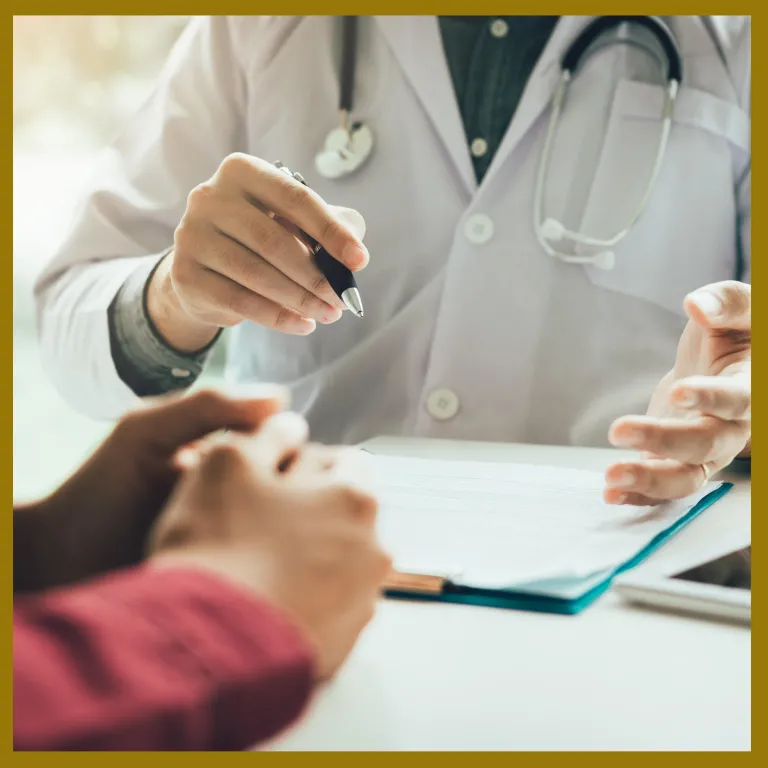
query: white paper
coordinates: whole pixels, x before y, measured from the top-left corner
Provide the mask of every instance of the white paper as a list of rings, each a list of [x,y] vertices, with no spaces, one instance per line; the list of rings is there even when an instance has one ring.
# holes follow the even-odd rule
[[[653,507],[611,506],[602,501],[603,473],[534,465],[406,458],[377,455],[372,458],[378,475],[381,501],[378,526],[380,538],[399,571],[445,576],[470,587],[507,588],[548,579],[582,579],[622,564],[642,550],[657,535],[671,526],[720,483],[710,483],[700,492],[684,500]]]

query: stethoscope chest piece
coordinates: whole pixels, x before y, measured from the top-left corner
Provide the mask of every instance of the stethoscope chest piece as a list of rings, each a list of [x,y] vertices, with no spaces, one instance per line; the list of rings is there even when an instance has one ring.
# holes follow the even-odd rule
[[[327,135],[323,149],[316,155],[315,162],[317,172],[323,177],[329,179],[337,179],[355,172],[366,162],[372,153],[374,141],[372,131],[365,123],[358,123],[353,125],[348,129],[344,127],[335,128]]]

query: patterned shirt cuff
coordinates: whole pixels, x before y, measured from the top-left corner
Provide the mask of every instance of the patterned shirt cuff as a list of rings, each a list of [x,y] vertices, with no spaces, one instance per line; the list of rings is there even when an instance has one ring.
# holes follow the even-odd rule
[[[155,327],[147,310],[147,290],[152,276],[167,252],[157,258],[148,260],[128,277],[110,305],[108,315],[111,352],[116,369],[121,379],[139,397],[155,396],[189,387],[195,382],[202,372],[211,350],[221,335],[221,330],[208,345],[197,353],[189,354],[176,350],[165,341]]]

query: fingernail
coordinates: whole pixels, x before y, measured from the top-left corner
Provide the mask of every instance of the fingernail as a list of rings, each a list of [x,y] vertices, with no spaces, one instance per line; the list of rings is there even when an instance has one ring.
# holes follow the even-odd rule
[[[333,304],[324,299],[322,304],[318,306],[314,316],[317,321],[323,323],[332,323],[341,318],[341,309],[335,305],[335,301]]]
[[[299,414],[293,411],[282,411],[270,417],[269,422],[271,426],[300,439],[304,439],[308,432],[308,425],[305,418]]]
[[[199,463],[200,455],[198,450],[194,448],[189,447],[187,448],[182,448],[176,455],[176,463],[179,470],[188,471],[195,467]]]
[[[307,335],[313,332],[316,328],[316,321],[313,319],[304,317],[296,326],[296,331],[298,335]]]
[[[355,243],[348,243],[344,248],[341,255],[341,261],[352,270],[360,269],[368,263],[369,257],[367,251]]]
[[[709,292],[704,292],[697,294],[692,295],[693,300],[702,312],[711,317],[717,317],[722,313],[723,305],[720,299],[715,295]]]
[[[625,429],[614,436],[614,444],[624,447],[635,447],[641,445],[645,439],[644,434],[641,430],[633,429]]]
[[[333,307],[328,307],[328,308],[321,318],[320,321],[324,324],[331,324],[337,321],[341,318],[342,314],[341,309]]]
[[[618,496],[614,502],[614,504],[619,505],[623,505],[627,500],[627,495],[625,494],[620,494],[622,495]]]
[[[629,488],[633,487],[636,481],[636,477],[634,473],[628,470],[623,471],[614,478],[608,478],[609,485],[614,488]]]

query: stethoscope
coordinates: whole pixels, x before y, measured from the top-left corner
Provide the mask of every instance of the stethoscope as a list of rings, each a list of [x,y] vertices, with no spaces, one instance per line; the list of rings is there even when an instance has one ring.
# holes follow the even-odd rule
[[[342,21],[342,38],[340,72],[339,125],[327,134],[323,149],[316,155],[315,164],[318,172],[323,178],[336,179],[350,175],[363,166],[370,156],[374,145],[373,133],[365,122],[352,122],[351,115],[353,104],[357,38],[357,16],[343,16]]]
[[[552,99],[552,107],[537,174],[534,195],[534,228],[538,242],[547,254],[569,263],[590,264],[609,271],[615,264],[614,249],[628,234],[644,212],[659,175],[668,144],[677,96],[682,80],[682,57],[673,33],[658,16],[602,16],[595,19],[587,25],[568,48],[562,58],[560,79]],[[611,238],[595,238],[569,229],[561,222],[551,217],[544,218],[544,193],[552,146],[570,84],[580,64],[597,49],[595,45],[605,33],[613,31],[622,24],[633,24],[645,28],[656,38],[666,60],[666,90],[662,109],[660,134],[653,166],[642,197],[633,215],[626,226]],[[357,34],[357,16],[344,16],[342,20],[342,40],[340,74],[339,125],[328,134],[323,150],[316,155],[316,169],[323,178],[336,179],[352,174],[364,165],[370,157],[374,146],[373,133],[365,122],[352,120]],[[589,255],[576,255],[563,252],[553,244],[569,242],[597,250]],[[627,36],[613,39],[609,44],[634,44]]]

